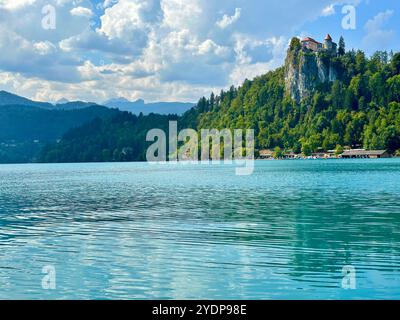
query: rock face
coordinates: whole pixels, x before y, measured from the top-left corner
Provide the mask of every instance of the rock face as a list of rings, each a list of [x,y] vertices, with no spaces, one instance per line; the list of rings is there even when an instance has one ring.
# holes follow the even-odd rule
[[[285,88],[287,93],[298,103],[302,100],[309,97],[316,88],[318,84],[329,82],[337,81],[338,74],[331,55],[323,51],[321,52],[310,52],[305,50],[299,46],[291,45],[286,58],[285,65]]]

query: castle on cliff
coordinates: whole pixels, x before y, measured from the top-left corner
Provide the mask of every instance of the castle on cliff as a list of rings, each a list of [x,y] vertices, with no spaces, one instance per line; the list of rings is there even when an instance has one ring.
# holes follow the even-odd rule
[[[337,66],[332,59],[338,55],[338,45],[333,41],[329,33],[325,38],[323,44],[311,38],[307,37],[300,42],[298,38],[293,38],[285,62],[285,89],[292,99],[299,103],[304,99],[310,97],[318,86],[320,84],[331,82],[338,80],[339,71]]]
[[[307,37],[301,41],[303,50],[308,50],[314,52],[319,52],[325,50],[332,54],[332,55],[336,55],[337,53],[337,43],[333,42],[332,38],[328,33],[324,40],[324,43],[321,43],[313,39],[314,38]]]

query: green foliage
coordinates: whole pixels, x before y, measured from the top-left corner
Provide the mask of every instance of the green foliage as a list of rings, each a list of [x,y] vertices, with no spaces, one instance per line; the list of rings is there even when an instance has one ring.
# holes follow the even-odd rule
[[[337,156],[341,155],[344,151],[344,149],[341,145],[337,145],[335,149],[335,155]]]
[[[82,125],[96,118],[104,118],[111,117],[117,114],[117,110],[107,108],[98,106],[92,106],[87,108],[72,110],[63,110],[57,109],[53,110],[45,109],[36,106],[18,105],[5,105],[0,107],[0,163],[22,163],[35,161],[42,147],[48,143],[54,142],[61,138],[64,133],[71,129]]]
[[[302,144],[302,146],[301,151],[304,156],[311,156],[312,154],[312,147],[310,143],[306,141],[305,140]]]
[[[53,141],[60,138],[67,130],[84,124],[98,117],[102,118],[114,116],[118,111],[113,109],[109,109],[105,107],[95,106],[82,109],[70,110],[49,110],[35,107],[19,105],[12,105],[10,106],[0,106],[0,142],[7,142],[11,140],[18,142],[22,142],[34,140],[38,140],[46,142]]]
[[[345,53],[345,42],[343,37],[341,35],[339,42],[338,54],[339,56],[343,56]]]
[[[301,43],[299,38],[295,37],[293,37],[290,44],[290,49],[288,50],[293,51],[297,51],[301,49]]]
[[[116,117],[103,119],[98,118],[87,124],[72,130],[65,134],[59,143],[47,145],[42,152],[39,161],[44,162],[111,162],[134,161],[142,161],[146,160],[145,154],[148,147],[151,143],[146,142],[146,136],[148,131],[155,128],[161,129],[168,133],[169,121],[176,121],[178,117],[173,115],[169,116],[151,114],[146,117],[141,114],[137,116],[127,112],[120,112]]]
[[[145,141],[145,136],[148,130],[155,128],[167,129],[169,119],[178,119],[179,128],[208,129],[255,129],[256,149],[274,149],[277,157],[281,156],[284,151],[302,152],[307,157],[318,151],[335,149],[337,154],[343,153],[343,146],[373,149],[388,149],[391,153],[400,149],[400,54],[389,55],[385,52],[378,52],[368,59],[362,51],[349,51],[335,57],[326,57],[328,63],[333,63],[338,71],[338,80],[318,87],[308,99],[298,103],[289,98],[285,91],[283,67],[251,80],[246,80],[240,88],[233,87],[217,95],[213,93],[210,98],[202,97],[196,106],[180,117],[151,115],[138,117],[125,113],[112,119],[94,121],[65,135],[60,143],[46,147],[42,154],[41,160],[50,162],[103,161],[129,161],[144,160],[147,145]],[[291,51],[301,49],[300,41],[294,38],[290,46]]]
[[[284,153],[280,147],[275,147],[274,151],[273,156],[275,159],[279,159],[283,157]]]
[[[395,54],[391,60],[387,52],[378,52],[368,59],[362,51],[350,51],[336,57],[326,57],[328,63],[334,63],[340,72],[339,80],[317,88],[312,96],[298,104],[286,96],[284,86],[284,67],[249,81],[248,80],[240,87],[213,97],[213,108],[209,107],[210,99],[201,99],[197,107],[187,112],[181,119],[183,125],[188,124],[197,129],[206,128],[235,128],[240,129],[253,128],[256,133],[256,149],[273,149],[278,146],[283,150],[296,150],[308,155],[319,150],[333,150],[339,145],[343,146],[387,149],[392,152],[400,148],[400,54]],[[291,43],[289,53],[300,48],[300,41],[295,37]]]

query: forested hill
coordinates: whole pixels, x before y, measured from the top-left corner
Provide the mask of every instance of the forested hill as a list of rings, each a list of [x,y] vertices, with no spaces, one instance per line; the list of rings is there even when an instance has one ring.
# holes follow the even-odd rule
[[[54,143],[63,136],[64,133],[73,128],[78,127],[97,118],[103,119],[115,116],[120,111],[98,106],[91,106],[86,108],[70,110],[66,110],[60,109],[50,110],[30,105],[1,105],[0,110],[0,163],[18,163],[35,161],[37,156],[45,144]]]
[[[156,128],[168,131],[169,121],[177,121],[179,116],[173,115],[160,115],[152,114],[145,116],[141,114],[137,116],[127,112],[119,112],[114,118],[98,118],[80,127],[69,131],[60,142],[52,145],[47,145],[42,152],[40,159],[41,162],[96,162],[145,161],[147,147],[146,136],[149,130]]]
[[[387,149],[391,152],[400,149],[400,53],[378,52],[369,58],[361,51],[353,51],[345,52],[343,42],[338,54],[312,53],[301,50],[299,39],[293,38],[284,66],[252,80],[247,80],[238,88],[233,87],[217,95],[213,94],[208,98],[202,97],[196,106],[179,118],[180,128],[235,129],[254,129],[256,137],[256,148],[261,149],[278,147],[307,155],[318,150],[329,150],[346,146],[373,149]],[[168,118],[151,116],[138,118],[129,116],[119,117],[111,121],[102,121],[78,131],[65,135],[61,143],[48,147],[42,154],[42,161],[99,161],[142,160],[148,144],[144,143],[146,129],[164,126]],[[318,67],[333,73],[326,81],[314,81],[306,67],[310,60],[314,60]],[[291,90],[295,92],[301,90],[301,100],[294,99]],[[126,152],[120,153],[125,148],[130,148],[127,157]],[[142,142],[138,143],[137,137],[143,138]],[[82,151],[91,148],[91,153]],[[304,84],[304,78],[309,82]],[[298,87],[301,83],[304,87]]]
[[[62,137],[62,135],[72,128],[81,126],[83,124],[91,121],[96,118],[102,118],[111,117],[117,114],[117,110],[105,108],[107,107],[94,106],[82,109],[72,110],[49,110],[38,108],[34,108],[27,106],[0,106],[0,142],[11,142],[9,141],[19,142],[37,140],[45,142],[51,142]]]
[[[327,65],[333,64],[337,73],[336,80],[323,83],[316,82],[314,88],[307,97],[299,102],[294,101],[285,88],[285,75],[290,61],[286,60],[285,66],[251,81],[246,80],[240,88],[231,87],[229,91],[201,99],[195,108],[185,114],[182,119],[182,123],[198,128],[248,128],[255,129],[257,149],[278,147],[300,153],[302,151],[307,154],[313,151],[334,149],[338,146],[364,147],[368,149],[388,149],[392,152],[400,148],[400,53],[392,54],[385,52],[378,52],[368,59],[362,51],[350,51],[334,57],[320,55]],[[293,56],[295,61],[302,58],[298,55],[311,55],[299,51],[297,40],[293,40],[287,56]]]

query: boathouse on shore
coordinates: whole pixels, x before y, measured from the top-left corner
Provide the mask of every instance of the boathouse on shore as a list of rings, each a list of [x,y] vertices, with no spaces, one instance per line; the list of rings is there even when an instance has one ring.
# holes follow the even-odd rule
[[[390,154],[386,151],[388,150],[373,150],[357,149],[353,149],[351,150],[347,150],[340,156],[343,158],[369,158],[373,159],[382,158],[390,158]]]
[[[260,150],[259,154],[259,158],[262,159],[273,159],[274,157],[274,152],[275,151],[271,150],[265,149],[267,150]]]

